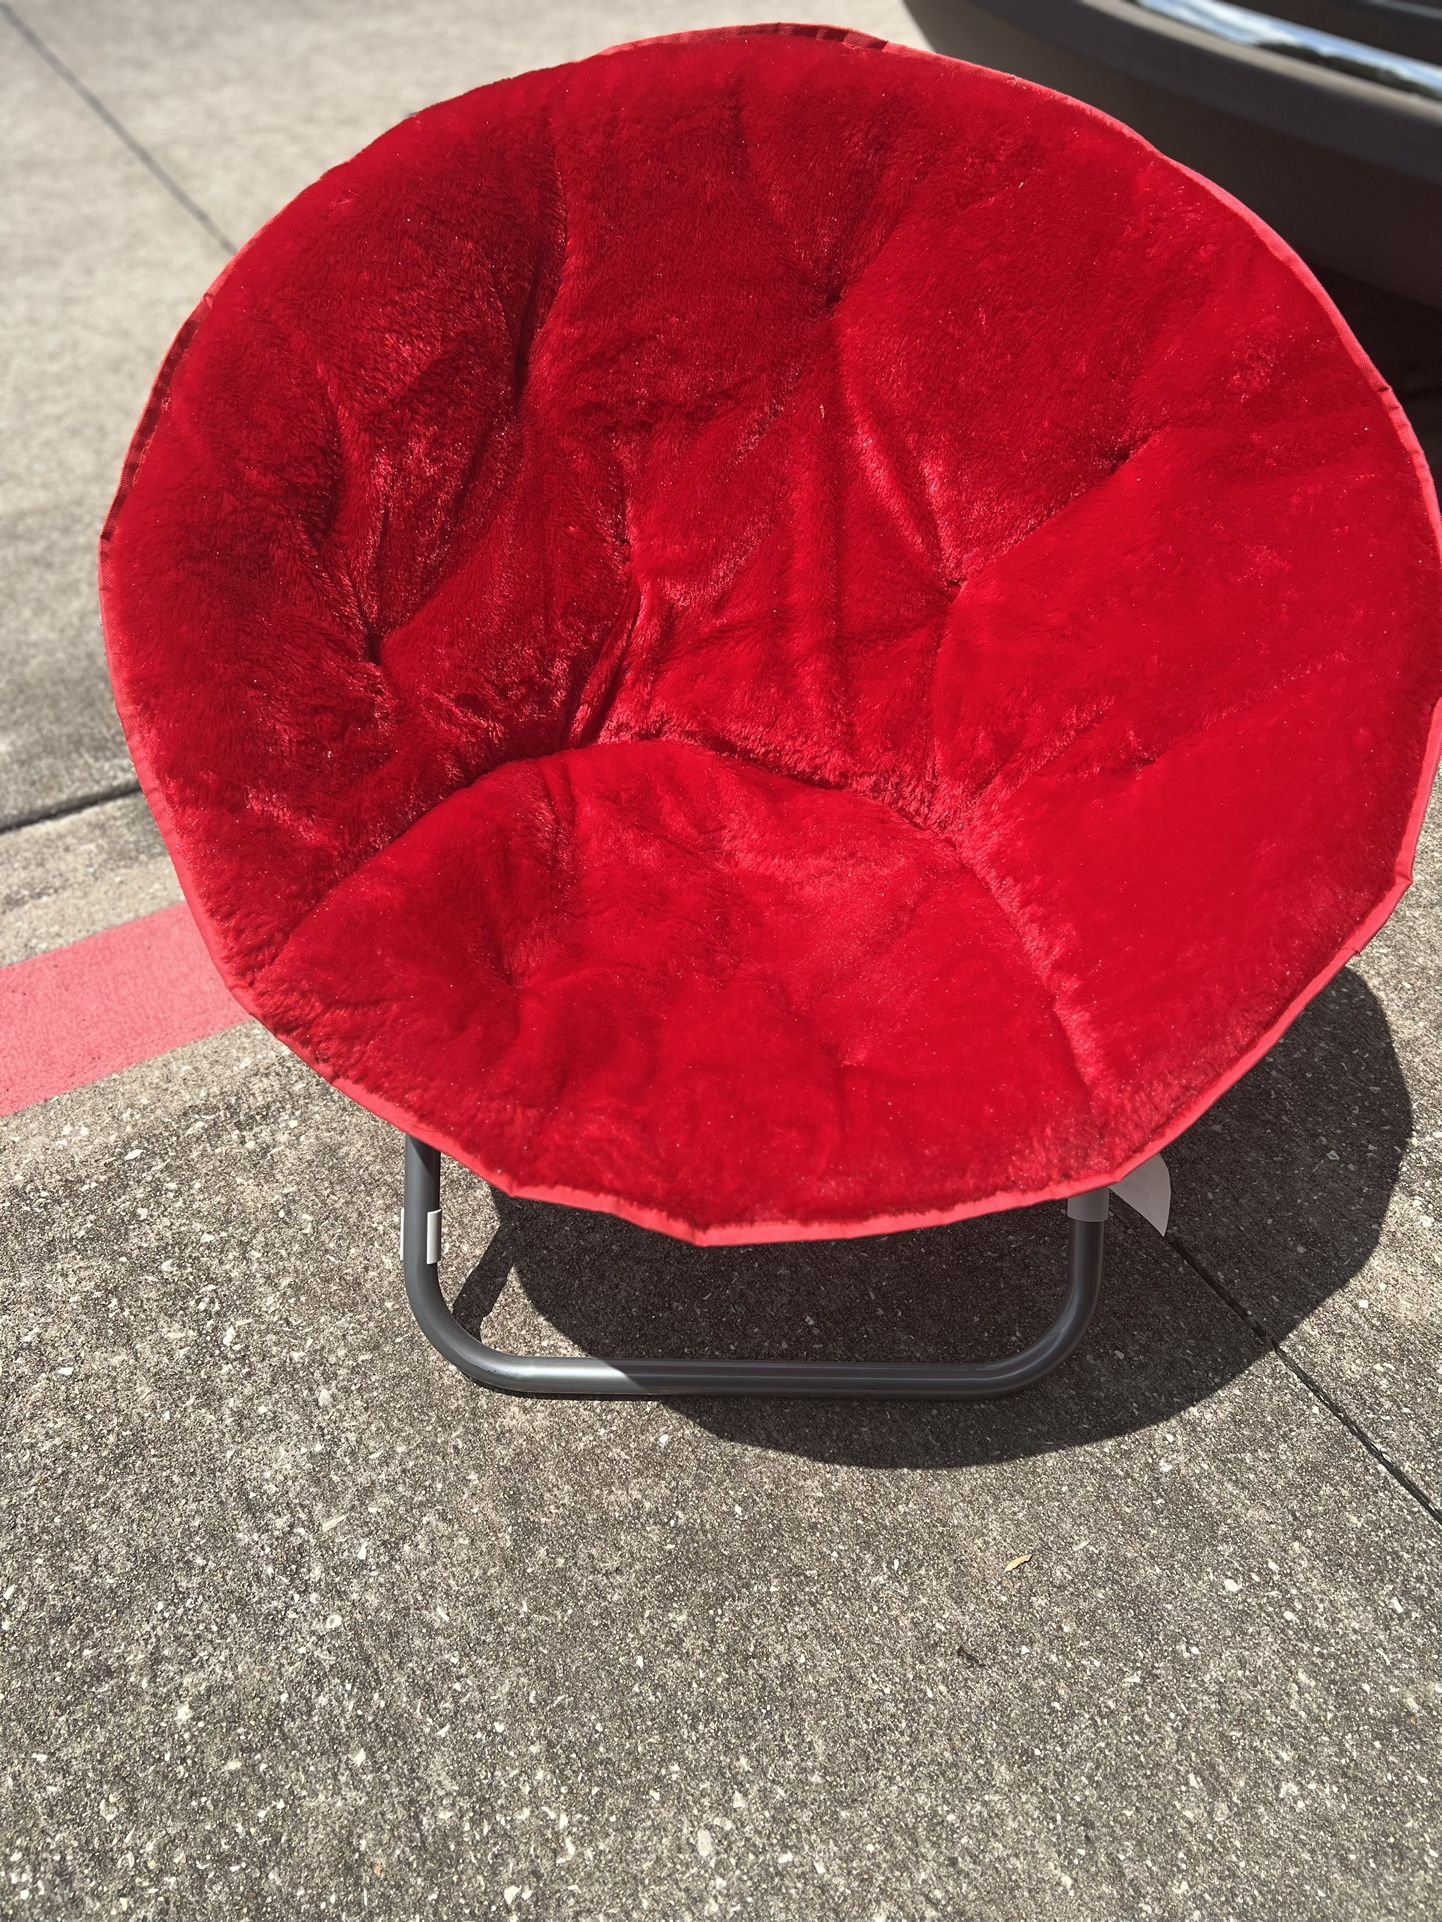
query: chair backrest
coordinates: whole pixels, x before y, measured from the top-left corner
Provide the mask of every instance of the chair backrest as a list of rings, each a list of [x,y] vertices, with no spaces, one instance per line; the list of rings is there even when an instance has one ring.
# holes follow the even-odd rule
[[[239,255],[177,341],[137,438],[103,548],[103,596],[117,697],[148,789],[226,966],[242,980],[258,972],[315,903],[422,815],[502,762],[590,742],[669,735],[875,799],[990,858],[1013,850],[1062,917],[1113,928],[1216,917],[1218,944],[1251,938],[1248,879],[1309,926],[1293,974],[1321,965],[1389,887],[1415,828],[1439,678],[1436,510],[1397,408],[1306,270],[1242,208],[1099,114],[1009,78],[830,31],[736,31],[645,44],[484,89],[411,118],[300,196]]]

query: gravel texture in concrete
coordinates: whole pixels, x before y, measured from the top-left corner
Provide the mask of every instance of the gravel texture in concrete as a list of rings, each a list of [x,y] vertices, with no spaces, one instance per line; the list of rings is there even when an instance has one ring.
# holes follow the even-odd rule
[[[1442,1537],[1438,855],[1426,839],[1416,887],[1385,932],[1171,1156],[1178,1193],[1169,1244],[1118,1209],[1100,1318],[1075,1360],[1034,1394],[990,1407],[700,1401],[658,1405],[530,1403],[487,1397],[447,1371],[408,1317],[395,1250],[400,1142],[248,1025],[11,1119],[0,1168],[0,1918],[618,1918],[787,1917],[789,1921],[1432,1922],[1442,1908]],[[235,243],[322,169],[429,99],[638,35],[719,22],[701,5],[317,1],[210,8],[194,0],[0,0],[0,172],[24,186],[5,200],[6,455],[0,486],[0,966],[171,904],[177,882],[132,779],[107,695],[93,592],[93,546],[129,433],[169,338]],[[1059,1207],[873,1242],[698,1251],[601,1217],[514,1201],[449,1177],[446,1258],[463,1318],[517,1350],[991,1355],[1022,1344],[1055,1312],[1066,1231]],[[1442,414],[1442,325],[1425,312],[1335,281],[1333,290],[1435,453]],[[903,41],[920,38],[901,6],[866,0],[844,22]]]
[[[408,1321],[395,1262],[396,1140],[248,1028],[22,1117],[12,1136],[5,1244],[24,1255],[6,1310],[4,1805],[12,1899],[30,1915],[135,1914],[697,1916],[1412,1917],[1436,1912],[1442,1531],[1185,1262],[1137,1224],[1120,1222],[1100,1324],[1068,1370],[1032,1396],[991,1408],[769,1404],[534,1404],[484,1396],[444,1369]],[[453,1182],[452,1259],[502,1237],[473,1308],[501,1286],[496,1335],[538,1344],[537,1300],[563,1332],[683,1345],[703,1322],[715,1343],[896,1348],[901,1324],[937,1347],[988,1347],[1055,1289],[1062,1211],[843,1248],[694,1251],[563,1210],[522,1209]]]

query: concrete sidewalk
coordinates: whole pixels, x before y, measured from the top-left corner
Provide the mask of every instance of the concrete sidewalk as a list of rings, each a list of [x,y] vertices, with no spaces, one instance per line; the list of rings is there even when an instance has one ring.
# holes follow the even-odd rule
[[[1428,833],[1415,888],[1380,938],[1171,1156],[1178,1200],[1168,1243],[1119,1210],[1099,1324],[1077,1358],[1033,1395],[990,1407],[757,1403],[535,1404],[485,1397],[445,1370],[410,1321],[394,1253],[400,1142],[247,1024],[11,1118],[0,1206],[0,1917],[637,1917],[1194,1919],[1198,1922],[1430,1922],[1442,1908],[1442,1193],[1442,856]],[[412,108],[498,74],[720,17],[697,6],[248,4],[0,2],[0,171],[13,182],[0,293],[7,367],[0,673],[0,965],[30,958],[175,902],[175,878],[138,794],[108,698],[94,602],[93,548],[129,433],[168,341],[236,241],[315,174]],[[508,1201],[454,1179],[447,1238],[468,1309],[513,1347],[902,1354],[1002,1352],[1050,1316],[1066,1232],[1059,1207],[881,1241],[701,1252],[599,1217]],[[1442,416],[1436,319],[1353,287],[1337,291],[1434,449]],[[846,23],[919,44],[901,7],[866,0]]]

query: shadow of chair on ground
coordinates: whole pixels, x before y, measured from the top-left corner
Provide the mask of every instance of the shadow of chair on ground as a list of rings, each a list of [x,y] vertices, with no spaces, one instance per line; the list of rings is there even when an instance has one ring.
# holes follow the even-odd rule
[[[1170,1247],[1117,1203],[1099,1314],[1078,1353],[1038,1388],[1005,1401],[974,1404],[700,1398],[677,1400],[677,1414],[724,1438],[828,1462],[904,1468],[1016,1459],[1123,1434],[1176,1415],[1246,1369],[1266,1350],[1259,1326],[1278,1341],[1357,1272],[1375,1246],[1411,1129],[1411,1106],[1382,1008],[1360,977],[1345,970],[1302,1015],[1274,1050],[1167,1152],[1175,1189]],[[1063,1288],[1067,1228],[1063,1208],[1055,1203],[942,1228],[844,1241],[701,1250],[607,1216],[495,1194],[498,1228],[455,1302],[458,1318],[475,1332],[513,1274],[538,1312],[579,1349],[596,1355],[752,1355],[830,1358],[984,1358],[1022,1348],[1055,1316]]]

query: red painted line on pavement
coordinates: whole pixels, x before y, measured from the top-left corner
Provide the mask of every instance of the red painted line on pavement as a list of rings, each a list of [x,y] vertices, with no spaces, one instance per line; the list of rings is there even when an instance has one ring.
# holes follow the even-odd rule
[[[0,970],[0,1116],[15,1113],[244,1022],[249,1018],[222,983],[187,906],[182,903]]]

